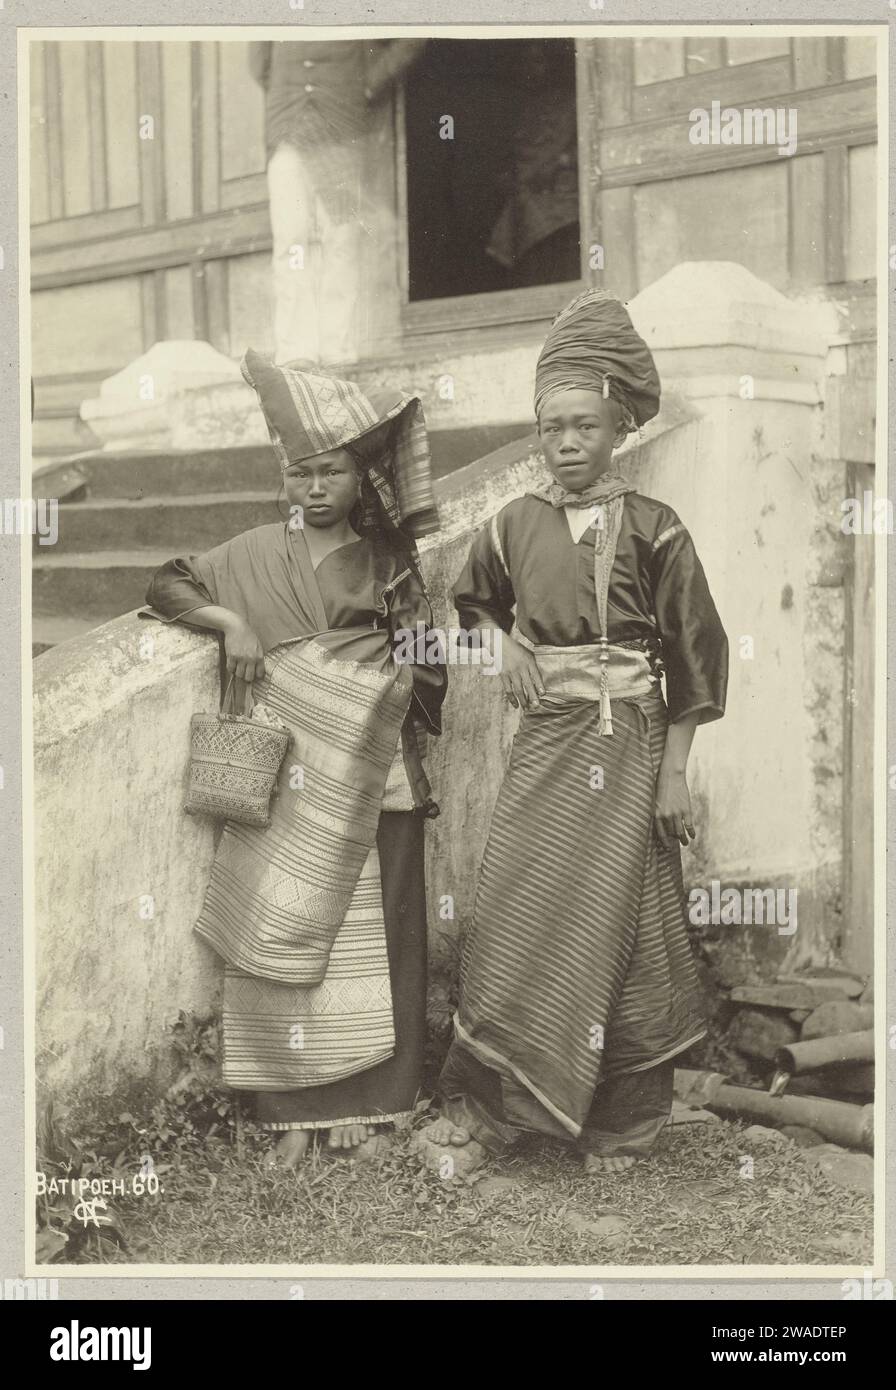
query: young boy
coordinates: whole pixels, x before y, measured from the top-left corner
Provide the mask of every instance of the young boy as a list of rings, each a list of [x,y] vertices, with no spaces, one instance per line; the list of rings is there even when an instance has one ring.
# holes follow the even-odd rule
[[[613,467],[612,451],[659,410],[660,385],[653,359],[621,303],[602,290],[586,290],[557,317],[537,364],[535,408],[542,450],[553,481],[504,507],[477,538],[453,593],[463,628],[500,628],[504,634],[502,652],[504,691],[523,712],[486,845],[472,925],[465,939],[455,1037],[441,1076],[444,1116],[423,1133],[424,1150],[468,1145],[466,1167],[486,1149],[500,1153],[526,1130],[575,1140],[588,1171],[616,1172],[648,1153],[670,1113],[674,1059],[705,1034],[687,932],[679,848],[696,835],[685,770],[695,728],[724,714],[728,644],[690,537],[671,507],[638,493]],[[665,670],[667,705],[659,684]]]

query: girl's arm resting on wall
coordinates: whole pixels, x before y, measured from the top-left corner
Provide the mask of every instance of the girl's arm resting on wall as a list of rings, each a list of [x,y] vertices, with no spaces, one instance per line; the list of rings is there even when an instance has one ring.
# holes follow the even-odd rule
[[[210,604],[190,611],[189,620],[191,624],[216,630],[224,634],[227,671],[238,679],[249,683],[265,675],[264,653],[260,641],[247,621],[237,613],[218,605]]]
[[[249,682],[262,676],[265,671],[263,651],[259,639],[243,617],[215,602],[214,581],[207,566],[204,571],[201,557],[190,556],[174,558],[163,565],[154,573],[146,594],[147,603],[153,611],[146,616],[158,617],[164,622],[180,621],[189,626],[221,632],[224,636],[227,669],[230,674]]]

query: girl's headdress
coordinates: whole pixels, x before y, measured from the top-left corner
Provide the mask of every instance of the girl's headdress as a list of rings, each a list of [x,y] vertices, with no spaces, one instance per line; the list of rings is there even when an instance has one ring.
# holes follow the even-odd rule
[[[302,459],[349,446],[371,488],[364,491],[377,498],[392,525],[414,540],[440,529],[432,485],[429,442],[420,398],[382,390],[366,395],[355,383],[275,364],[268,358],[248,348],[240,365],[244,379],[255,389],[281,470]]]

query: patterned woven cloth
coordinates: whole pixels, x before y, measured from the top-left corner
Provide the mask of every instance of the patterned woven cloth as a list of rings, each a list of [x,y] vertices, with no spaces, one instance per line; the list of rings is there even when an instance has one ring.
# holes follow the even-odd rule
[[[325,980],[313,987],[278,984],[225,965],[223,1010],[224,1028],[223,1076],[226,1084],[238,1089],[275,1091],[331,1083],[381,1062],[394,1052],[395,1036],[378,854],[375,846],[368,854],[332,948]]]
[[[355,451],[392,525],[416,539],[440,528],[432,485],[429,443],[421,399],[393,391],[363,392],[355,383],[275,364],[270,359],[249,348],[241,363],[243,377],[256,391],[281,468],[310,456],[349,446]]]

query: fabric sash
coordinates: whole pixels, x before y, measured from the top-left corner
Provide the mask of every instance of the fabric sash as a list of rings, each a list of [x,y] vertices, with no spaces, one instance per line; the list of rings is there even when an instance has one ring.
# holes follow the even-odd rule
[[[636,700],[658,688],[659,677],[653,673],[645,652],[608,644],[608,663],[601,662],[600,648],[595,644],[563,647],[535,644],[519,632],[515,640],[534,653],[545,683],[546,695],[539,697],[543,709],[558,708],[583,701],[599,701],[605,671],[610,698]],[[535,707],[529,712],[537,716],[540,707]]]
[[[344,919],[369,852],[374,848],[384,789],[411,696],[412,678],[408,668],[393,662],[388,634],[381,630],[354,628],[328,631],[269,653],[267,674],[254,684],[254,693],[291,731],[294,743],[280,771],[268,828],[255,828],[228,821],[218,847],[196,931],[226,962],[249,974],[286,983],[312,986],[323,981],[336,935]],[[369,660],[376,643],[381,651],[381,661]]]
[[[568,506],[573,506],[578,508],[593,507],[607,503],[637,490],[636,486],[616,471],[602,474],[594,483],[577,492],[568,491],[560,482],[553,480],[531,490],[531,494],[548,502],[555,509]]]

